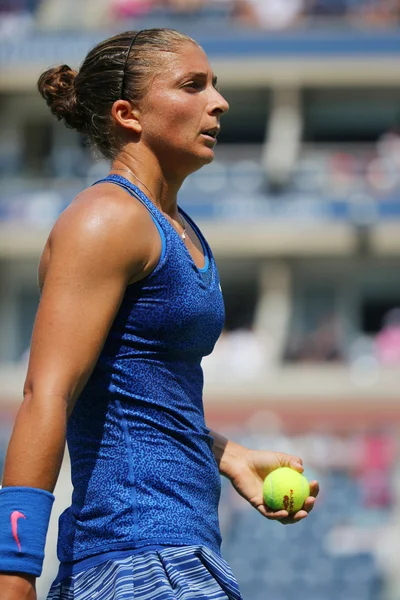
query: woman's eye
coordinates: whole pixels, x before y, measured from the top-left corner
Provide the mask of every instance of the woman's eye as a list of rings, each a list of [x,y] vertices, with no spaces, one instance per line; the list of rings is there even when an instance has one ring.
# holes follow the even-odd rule
[[[185,87],[189,89],[199,90],[203,88],[203,85],[198,82],[189,82]]]

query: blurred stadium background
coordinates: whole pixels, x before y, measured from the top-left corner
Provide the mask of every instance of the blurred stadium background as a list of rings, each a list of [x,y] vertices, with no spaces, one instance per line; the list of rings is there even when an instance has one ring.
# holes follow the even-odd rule
[[[83,139],[56,122],[34,88],[41,70],[63,62],[77,67],[91,46],[112,33],[133,28],[173,26],[195,37],[207,51],[232,110],[224,119],[215,162],[190,178],[182,189],[181,204],[197,220],[212,244],[220,270],[227,312],[226,329],[212,356],[204,359],[206,408],[209,425],[253,448],[270,448],[302,455],[308,476],[320,478],[322,490],[317,509],[305,523],[289,528],[265,521],[224,484],[221,512],[225,554],[240,581],[245,600],[400,600],[400,482],[398,437],[400,422],[400,28],[400,0],[78,0],[0,0],[0,443],[0,468],[21,394],[33,320],[38,300],[36,269],[39,255],[53,221],[78,191],[106,173],[108,165],[92,156]],[[45,569],[38,587],[40,600],[56,572],[55,545],[57,513],[69,503],[70,489],[66,456],[49,536]]]

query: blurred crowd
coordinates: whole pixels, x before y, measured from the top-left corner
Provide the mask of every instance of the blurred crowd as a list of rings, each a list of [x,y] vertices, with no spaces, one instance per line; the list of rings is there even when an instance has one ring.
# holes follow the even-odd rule
[[[263,0],[80,0],[78,9],[83,12],[89,11],[92,16],[92,26],[138,20],[155,17],[204,18],[224,19],[236,24],[269,30],[282,30],[315,21],[346,22],[367,27],[394,26],[399,25],[400,13],[400,0],[271,0],[267,2]],[[67,9],[71,10],[78,7],[76,0],[0,0],[0,20],[12,15],[32,16],[41,25],[50,25],[59,14],[59,27]]]
[[[374,334],[359,334],[350,342],[344,343],[339,316],[328,312],[319,319],[314,328],[307,331],[296,332],[290,329],[287,336],[282,356],[277,356],[274,340],[266,332],[260,333],[249,327],[224,331],[212,354],[203,360],[203,367],[209,382],[219,382],[221,374],[233,381],[253,381],[263,377],[276,365],[276,361],[287,364],[306,363],[310,364],[337,363],[347,364],[351,367],[352,378],[356,384],[368,385],[373,383],[381,368],[387,367],[391,368],[400,366],[400,308],[394,307],[383,316],[381,329]]]
[[[287,362],[305,362],[312,363],[345,362],[351,365],[355,370],[354,374],[361,373],[368,369],[370,373],[383,367],[398,367],[400,363],[400,307],[393,306],[382,318],[380,329],[374,333],[360,335],[355,337],[350,343],[344,344],[339,315],[335,315],[328,312],[317,322],[315,328],[296,336],[293,332],[288,336],[287,344],[283,358]]]
[[[372,197],[377,200],[390,200],[398,198],[400,187],[400,125],[396,122],[391,128],[386,131],[373,143],[353,147],[344,143],[325,147],[324,151],[311,149],[311,152],[304,151],[295,166],[292,181],[293,186],[297,192],[311,194],[326,194],[327,189],[331,198],[340,199],[354,200],[354,208],[356,212],[359,201]],[[357,214],[352,215],[357,220]]]

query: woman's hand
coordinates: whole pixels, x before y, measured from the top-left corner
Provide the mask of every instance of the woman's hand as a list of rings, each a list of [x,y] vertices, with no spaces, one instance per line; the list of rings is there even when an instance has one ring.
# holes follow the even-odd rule
[[[232,462],[228,473],[226,473],[237,492],[244,498],[265,517],[272,520],[278,520],[284,524],[288,524],[295,523],[307,517],[309,512],[312,510],[317,496],[319,492],[319,486],[317,481],[310,481],[310,495],[305,501],[301,510],[294,514],[289,515],[286,510],[274,511],[264,504],[262,489],[265,477],[274,470],[281,467],[288,467],[302,473],[304,469],[300,458],[280,452],[247,450],[243,447],[243,452]]]
[[[1,591],[0,596],[1,600],[37,600],[35,585],[36,578],[32,575],[5,573],[0,573],[0,589]]]

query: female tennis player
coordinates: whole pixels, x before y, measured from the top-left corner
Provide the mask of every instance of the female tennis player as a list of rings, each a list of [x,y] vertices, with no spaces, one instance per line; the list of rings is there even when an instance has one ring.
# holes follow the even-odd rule
[[[122,33],[97,45],[88,55],[77,73],[65,65],[45,71],[37,86],[54,115],[89,138],[94,147],[110,160],[110,175],[79,194],[55,223],[40,259],[39,276],[42,294],[35,322],[24,395],[8,449],[0,501],[0,600],[36,600],[35,579],[41,573],[45,541],[54,491],[67,438],[71,460],[73,491],[72,504],[60,517],[58,547],[60,571],[50,591],[49,600],[143,600],[241,599],[233,574],[221,556],[218,511],[221,474],[229,478],[238,492],[266,518],[292,524],[308,516],[318,492],[318,482],[311,483],[311,495],[294,517],[284,511],[272,512],[262,501],[262,480],[280,465],[303,471],[301,459],[283,453],[250,450],[207,429],[203,415],[201,358],[210,353],[223,327],[224,311],[216,266],[210,248],[197,226],[177,204],[177,194],[186,176],[212,161],[221,117],[229,107],[216,88],[216,80],[203,50],[191,38],[172,30],[157,29]]]

